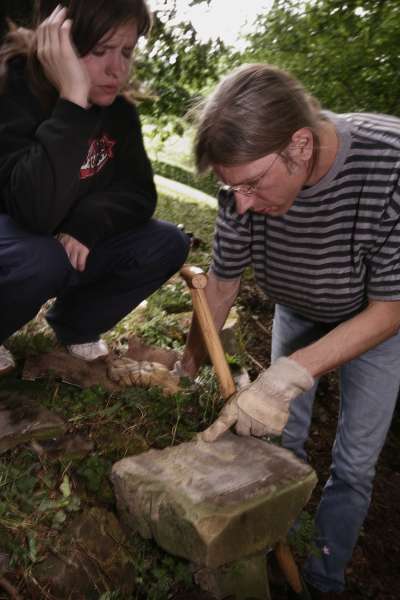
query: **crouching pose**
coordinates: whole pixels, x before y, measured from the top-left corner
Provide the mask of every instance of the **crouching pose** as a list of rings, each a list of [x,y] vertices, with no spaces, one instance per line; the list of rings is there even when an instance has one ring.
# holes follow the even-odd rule
[[[8,34],[0,51],[0,344],[35,316],[42,305],[50,298],[56,298],[46,316],[58,339],[73,354],[86,360],[93,360],[109,352],[100,334],[111,328],[179,269],[188,254],[188,239],[175,226],[152,218],[156,203],[156,195],[151,166],[145,152],[137,109],[121,93],[129,75],[133,51],[139,37],[149,32],[151,17],[144,0],[69,0],[58,6],[33,30],[15,29]],[[13,357],[4,345],[0,345],[0,375],[14,366]]]

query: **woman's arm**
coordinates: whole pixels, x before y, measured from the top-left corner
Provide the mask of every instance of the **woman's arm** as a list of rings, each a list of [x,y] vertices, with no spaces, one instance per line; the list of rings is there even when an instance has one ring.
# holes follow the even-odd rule
[[[317,377],[338,367],[361,355],[396,334],[400,327],[400,301],[377,301],[371,300],[367,308],[351,319],[340,324],[319,340],[293,353],[290,357],[309,371],[313,377]]]

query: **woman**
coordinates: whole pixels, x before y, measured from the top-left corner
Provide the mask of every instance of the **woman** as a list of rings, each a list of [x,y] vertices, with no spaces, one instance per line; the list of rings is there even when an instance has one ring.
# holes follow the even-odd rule
[[[157,201],[151,166],[144,148],[137,109],[121,94],[129,75],[133,51],[140,36],[147,34],[152,22],[144,0],[71,0],[57,7],[34,30],[15,30],[8,33],[0,54],[0,344],[36,315],[43,303],[51,297],[56,299],[46,316],[58,339],[73,355],[91,361],[107,354],[109,350],[99,334],[111,328],[180,268],[188,252],[188,239],[174,225],[151,219]],[[0,345],[0,375],[14,367],[14,360],[9,351]]]

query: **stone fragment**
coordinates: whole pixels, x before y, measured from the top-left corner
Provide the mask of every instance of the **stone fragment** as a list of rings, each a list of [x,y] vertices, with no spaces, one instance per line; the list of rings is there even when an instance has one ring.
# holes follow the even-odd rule
[[[50,591],[53,600],[71,600],[96,599],[106,592],[114,592],[118,590],[122,597],[132,597],[135,587],[135,574],[131,556],[126,551],[126,538],[116,518],[111,512],[98,508],[92,508],[79,515],[55,542],[51,555],[33,569],[34,576],[42,587]]]
[[[60,458],[64,461],[74,460],[83,458],[89,454],[94,449],[94,445],[93,441],[84,435],[77,433],[67,433],[61,437],[54,439],[46,440],[39,444],[43,453],[52,458]]]
[[[107,359],[102,359],[92,362],[86,362],[69,354],[67,351],[58,348],[49,352],[29,357],[25,363],[22,375],[23,380],[33,381],[51,376],[58,378],[65,383],[75,385],[85,389],[94,386],[99,386],[108,391],[117,391],[120,387],[110,380],[107,374]]]
[[[220,334],[221,342],[224,350],[227,354],[234,355],[238,354],[240,350],[237,338],[239,327],[239,317],[236,309],[233,307],[230,311],[223,327]]]
[[[42,407],[29,398],[17,393],[8,393],[2,392],[0,395],[0,453],[8,450],[21,444],[36,440],[48,439],[57,437],[63,434],[66,429],[66,425],[62,419],[57,415]]]
[[[172,369],[178,357],[178,353],[173,350],[148,345],[141,341],[140,337],[134,336],[130,336],[128,340],[128,351],[126,352],[126,356],[137,361],[146,361],[160,363],[167,367],[168,369]]]
[[[286,537],[287,532],[306,503],[316,482],[316,476],[311,467],[300,461],[289,451],[259,439],[238,437],[229,432],[213,444],[195,441],[162,450],[151,450],[140,455],[123,459],[114,465],[111,475],[122,520],[144,537],[153,537],[160,546],[170,553],[186,558],[193,562],[212,568],[255,554]]]
[[[228,597],[237,600],[271,600],[267,571],[267,564],[265,551],[256,555],[232,562],[217,569],[199,568],[194,572],[194,580],[202,589],[208,591],[212,596],[218,600],[222,600]]]

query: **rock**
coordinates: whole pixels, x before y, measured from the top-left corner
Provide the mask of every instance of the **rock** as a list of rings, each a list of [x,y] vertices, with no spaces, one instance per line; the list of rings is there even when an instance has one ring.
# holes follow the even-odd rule
[[[58,438],[44,441],[39,445],[43,453],[53,458],[60,458],[65,462],[67,461],[80,459],[86,457],[94,448],[94,442],[85,436],[79,433],[70,433]]]
[[[8,450],[20,444],[26,443],[33,440],[38,440],[54,438],[63,434],[66,429],[66,425],[62,419],[58,416],[46,409],[41,407],[29,398],[17,393],[7,394],[3,392],[0,395],[0,453]]]
[[[46,559],[33,569],[34,576],[43,588],[50,591],[54,600],[87,600],[91,599],[96,600],[104,593],[118,590],[125,597],[132,597],[135,587],[135,575],[131,556],[125,551],[126,539],[116,518],[111,512],[97,508],[92,508],[77,517],[54,544],[53,553]]]
[[[221,342],[225,353],[232,355],[232,356],[239,353],[239,347],[237,339],[237,335],[239,327],[239,317],[236,309],[232,308],[229,313],[228,317],[224,325],[220,334]]]
[[[137,361],[146,361],[159,363],[165,365],[168,369],[172,369],[178,357],[178,353],[173,350],[164,348],[146,345],[146,344],[142,342],[140,338],[136,336],[130,336],[128,340],[128,350],[126,353],[127,357]]]
[[[218,600],[222,600],[228,597],[237,600],[248,600],[249,598],[256,600],[271,600],[267,571],[267,564],[265,552],[230,563],[217,569],[200,568],[194,571],[194,580],[202,589],[212,594],[212,596]]]
[[[316,482],[316,476],[311,467],[297,459],[291,452],[258,439],[238,437],[229,432],[214,444],[195,441],[162,450],[153,450],[134,457],[125,458],[114,465],[111,476],[121,517],[126,524],[144,537],[153,537],[159,545],[167,551],[209,568],[216,568],[222,565],[257,553],[284,538],[307,501]]]
[[[120,387],[109,379],[107,373],[107,359],[100,359],[93,362],[86,362],[73,356],[63,349],[56,349],[49,352],[29,357],[25,363],[22,375],[23,380],[33,381],[50,376],[55,376],[65,383],[75,385],[85,389],[94,386],[99,386],[108,391],[117,391]]]
[[[120,356],[112,351],[108,357],[91,362],[86,362],[73,356],[63,349],[58,348],[49,352],[29,357],[26,361],[22,375],[23,380],[33,381],[46,377],[55,376],[65,383],[85,388],[99,386],[108,391],[118,391],[125,388],[126,384],[109,376],[114,364],[127,358],[139,361],[143,364],[160,364],[170,370],[179,356],[175,351],[146,345],[133,335],[129,340],[129,350]],[[173,388],[172,376],[164,372],[165,368],[158,371],[156,369],[151,381],[147,382],[145,387],[156,385],[165,389],[166,393],[176,393],[177,385]],[[142,386],[141,382],[132,382],[133,383]]]

